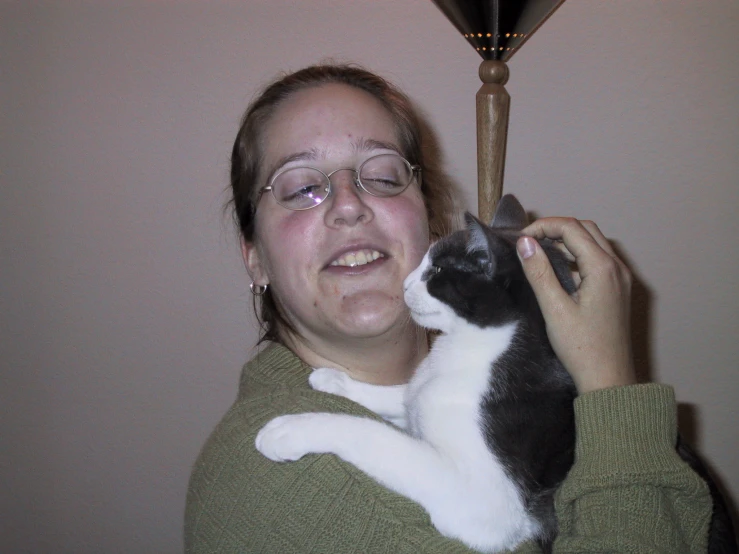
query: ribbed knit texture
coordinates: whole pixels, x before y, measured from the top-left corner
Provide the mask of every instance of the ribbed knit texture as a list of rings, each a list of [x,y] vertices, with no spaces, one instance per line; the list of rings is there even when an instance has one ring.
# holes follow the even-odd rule
[[[283,346],[270,345],[244,367],[237,400],[213,432],[194,465],[187,497],[185,520],[185,541],[187,553],[245,552],[254,553],[355,553],[359,554],[462,553],[472,552],[459,542],[440,536],[421,507],[381,486],[354,467],[331,455],[311,455],[292,463],[274,463],[261,456],[253,445],[258,430],[276,415],[313,411],[340,412],[378,419],[376,415],[347,399],[311,390],[306,380],[311,370]],[[658,553],[705,552],[711,507],[707,486],[674,454],[675,404],[672,388],[658,385],[641,385],[589,393],[575,401],[578,433],[576,462],[556,498],[561,530],[554,552],[625,552]],[[528,542],[515,551],[519,553],[539,552],[536,546]]]

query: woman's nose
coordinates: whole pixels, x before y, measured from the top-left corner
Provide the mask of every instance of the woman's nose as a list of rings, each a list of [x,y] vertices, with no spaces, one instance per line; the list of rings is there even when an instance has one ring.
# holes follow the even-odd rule
[[[331,182],[331,196],[328,200],[330,204],[326,214],[326,223],[330,226],[344,225],[353,226],[360,222],[368,223],[373,216],[372,210],[365,202],[364,194],[358,183],[358,176],[355,170],[349,169],[342,169],[335,172],[330,176]]]

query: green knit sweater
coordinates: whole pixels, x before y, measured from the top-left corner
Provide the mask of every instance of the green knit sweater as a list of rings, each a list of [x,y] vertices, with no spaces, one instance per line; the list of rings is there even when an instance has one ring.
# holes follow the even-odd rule
[[[254,441],[258,430],[276,415],[313,411],[341,412],[378,419],[376,415],[347,399],[311,390],[307,378],[311,370],[286,348],[273,344],[265,348],[243,370],[238,398],[211,435],[194,465],[188,492],[185,519],[185,541],[187,553],[239,552],[244,553],[344,553],[371,554],[466,553],[471,551],[459,542],[439,535],[421,506],[382,487],[351,465],[332,455],[309,455],[294,463],[272,463],[255,450]],[[560,529],[554,552],[705,553],[712,505],[706,484],[675,455],[676,407],[672,388],[651,384],[608,389],[583,395],[575,401],[577,436],[575,464],[555,497]],[[520,553],[539,552],[535,544],[526,543],[515,551]]]

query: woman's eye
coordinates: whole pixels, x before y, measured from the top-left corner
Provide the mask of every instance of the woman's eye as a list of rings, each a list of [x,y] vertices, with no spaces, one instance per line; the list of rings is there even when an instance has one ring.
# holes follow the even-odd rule
[[[310,184],[302,187],[294,194],[301,195],[306,195],[308,196],[313,195],[320,190],[322,186],[318,184]]]
[[[308,167],[297,167],[288,169],[277,175],[272,184],[275,195],[279,201],[288,203],[301,202],[309,199],[313,201],[312,204],[323,199],[328,191],[326,190],[327,186],[325,175],[318,170]]]
[[[318,195],[321,191],[322,185],[316,184],[310,184],[299,187],[293,191],[284,199],[288,201],[303,197],[310,197],[312,198]]]
[[[370,179],[363,179],[364,184],[374,189],[391,189],[398,188],[402,186],[398,181],[390,178],[374,178]]]

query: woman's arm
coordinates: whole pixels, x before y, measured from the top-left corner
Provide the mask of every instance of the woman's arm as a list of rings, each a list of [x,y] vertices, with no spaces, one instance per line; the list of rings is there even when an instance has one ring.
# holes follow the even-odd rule
[[[554,552],[631,552],[660,553],[705,552],[712,505],[706,483],[681,460],[675,450],[677,431],[675,397],[671,388],[661,385],[636,385],[629,336],[630,273],[594,223],[562,218],[548,218],[537,221],[523,231],[531,236],[559,241],[563,250],[578,267],[578,290],[571,297],[561,288],[541,247],[528,237],[519,239],[518,247],[524,268],[542,309],[553,348],[573,377],[580,393],[575,405],[577,437],[575,463],[555,498],[560,529]]]
[[[207,442],[193,469],[188,492],[185,519],[185,551],[192,554],[224,552],[279,554],[316,553],[328,554],[345,552],[409,554],[471,554],[470,550],[457,541],[443,537],[433,528],[427,515],[417,504],[386,489],[351,465],[332,455],[311,455],[292,463],[275,463],[260,455],[253,446],[257,431],[268,421],[277,415],[310,411],[334,411],[341,400],[336,397],[309,390],[277,393],[240,400],[233,406]]]
[[[655,384],[645,384],[609,388],[581,395],[575,402],[577,436],[574,466],[554,498],[560,530],[554,552],[581,552],[705,553],[712,508],[711,498],[706,483],[676,454],[676,405],[672,387]]]

